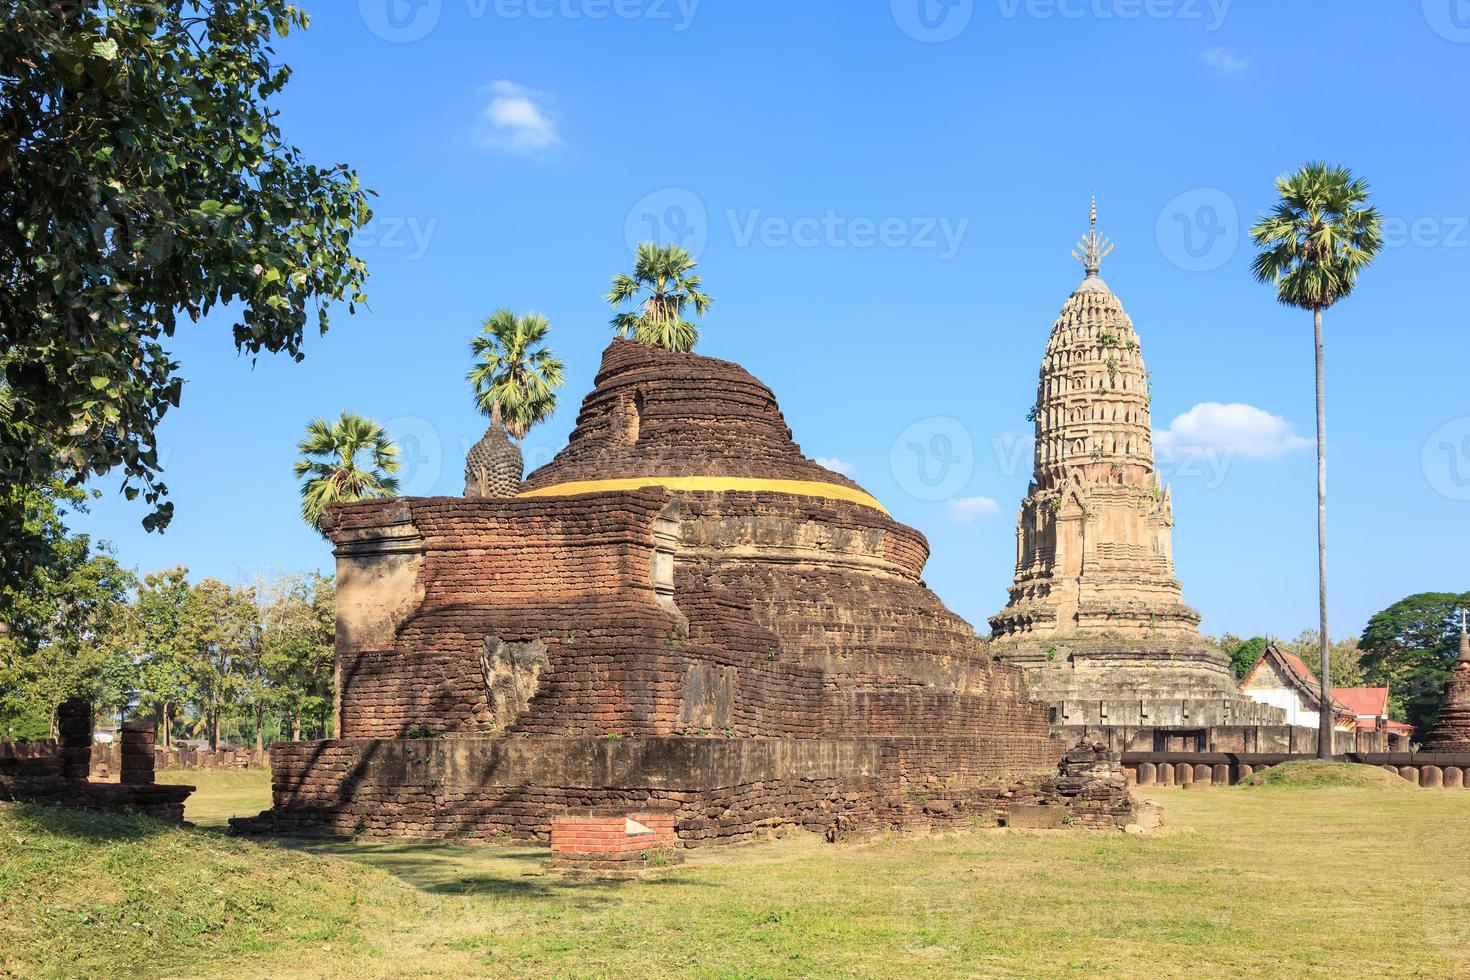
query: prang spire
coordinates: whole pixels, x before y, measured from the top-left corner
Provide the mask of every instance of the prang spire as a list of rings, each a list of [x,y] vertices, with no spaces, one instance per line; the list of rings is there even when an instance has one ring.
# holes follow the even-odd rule
[[[1101,261],[1115,248],[1108,239],[1099,235],[1097,228],[1097,212],[1095,194],[1091,200],[1090,229],[1078,244],[1077,248],[1072,251],[1073,257],[1083,263],[1088,278],[1097,277]]]
[[[1465,609],[1461,609],[1461,630],[1458,660],[1465,663],[1470,663],[1470,633],[1467,633],[1467,613]]]

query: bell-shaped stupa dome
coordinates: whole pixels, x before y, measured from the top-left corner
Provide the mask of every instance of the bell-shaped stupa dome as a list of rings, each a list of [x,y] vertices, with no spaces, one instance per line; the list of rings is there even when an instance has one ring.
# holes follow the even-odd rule
[[[607,347],[592,392],[585,398],[567,446],[549,463],[528,476],[521,496],[550,496],[654,486],[689,492],[749,491],[782,493],[849,501],[882,510],[879,502],[853,481],[803,456],[769,388],[736,363],[686,352],[677,352],[621,338]]]

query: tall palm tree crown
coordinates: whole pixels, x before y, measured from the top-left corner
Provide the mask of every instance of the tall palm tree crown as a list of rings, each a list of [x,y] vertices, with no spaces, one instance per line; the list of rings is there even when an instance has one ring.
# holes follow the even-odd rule
[[[550,328],[547,318],[534,312],[521,317],[502,307],[483,321],[480,335],[471,340],[471,350],[477,362],[466,377],[473,387],[477,407],[495,423],[503,422],[509,434],[518,440],[523,439],[531,427],[552,414],[557,402],[556,389],[563,385],[563,363],[543,344]]]
[[[399,451],[381,426],[373,420],[344,411],[339,419],[329,423],[321,417],[308,422],[305,438],[296,447],[303,457],[294,464],[294,475],[301,481],[302,518],[320,531],[322,517],[329,504],[397,496],[398,489]]]
[[[701,277],[694,271],[698,265],[688,251],[677,245],[661,246],[654,242],[643,242],[637,247],[634,274],[619,273],[613,277],[611,290],[605,299],[616,309],[626,303],[634,304],[635,310],[617,312],[611,322],[618,335],[676,351],[691,351],[696,344],[699,336],[697,325],[684,319],[684,311],[691,306],[697,316],[705,315],[713,299],[701,291]]]
[[[1316,395],[1320,669],[1319,758],[1334,757],[1334,714],[1329,677],[1330,661],[1327,586],[1325,379],[1324,379],[1322,312],[1352,292],[1360,275],[1382,246],[1381,221],[1377,210],[1368,203],[1369,187],[1344,167],[1312,161],[1296,172],[1281,176],[1275,184],[1280,198],[1274,209],[1251,228],[1252,239],[1262,248],[1251,267],[1257,280],[1275,285],[1279,302],[1313,312]]]
[[[1324,310],[1351,293],[1358,278],[1382,246],[1381,219],[1377,209],[1368,204],[1369,188],[1365,181],[1354,177],[1348,168],[1313,161],[1296,172],[1279,177],[1275,186],[1281,198],[1271,213],[1252,226],[1251,236],[1262,249],[1253,262],[1253,273],[1259,281],[1275,284],[1280,302],[1308,310]]]

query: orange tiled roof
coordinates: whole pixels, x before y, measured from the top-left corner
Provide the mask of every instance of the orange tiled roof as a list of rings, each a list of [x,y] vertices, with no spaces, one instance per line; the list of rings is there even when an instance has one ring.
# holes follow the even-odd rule
[[[1350,711],[1359,716],[1384,716],[1388,715],[1389,687],[1373,687],[1371,688],[1340,688],[1332,691],[1335,700]]]

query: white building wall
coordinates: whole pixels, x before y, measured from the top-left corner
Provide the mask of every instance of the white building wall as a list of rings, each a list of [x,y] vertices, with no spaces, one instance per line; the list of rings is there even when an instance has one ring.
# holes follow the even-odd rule
[[[1242,689],[1243,694],[1258,702],[1284,709],[1287,713],[1287,724],[1312,728],[1318,727],[1320,723],[1319,711],[1305,706],[1295,690],[1291,688],[1253,688]]]

